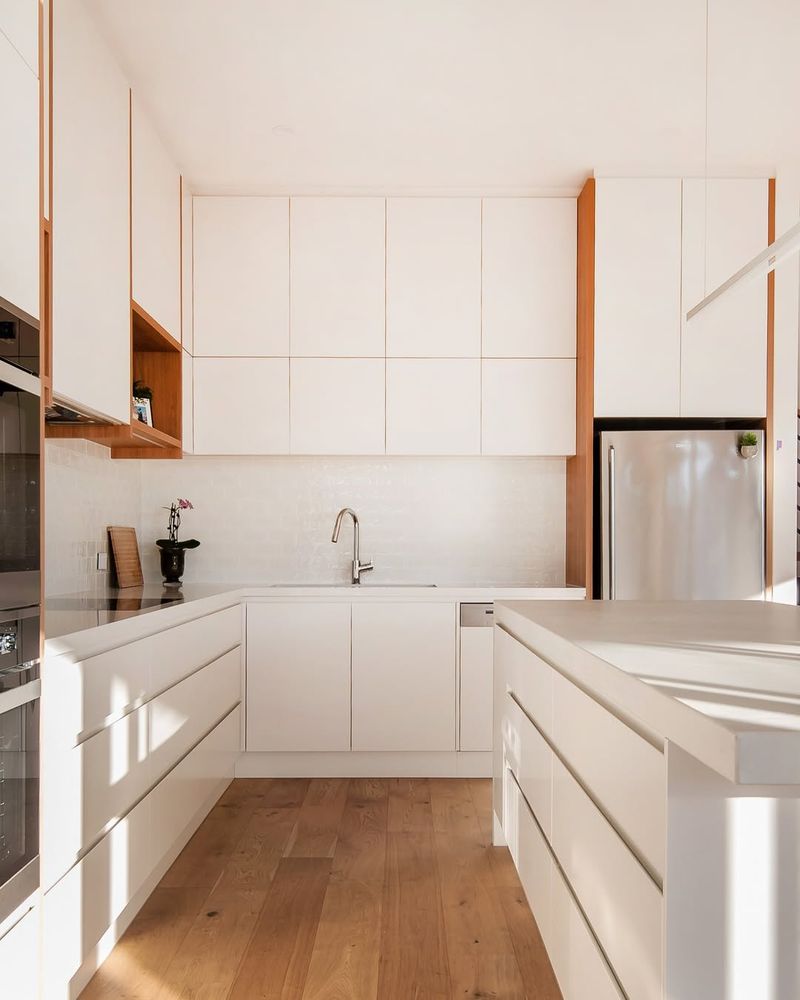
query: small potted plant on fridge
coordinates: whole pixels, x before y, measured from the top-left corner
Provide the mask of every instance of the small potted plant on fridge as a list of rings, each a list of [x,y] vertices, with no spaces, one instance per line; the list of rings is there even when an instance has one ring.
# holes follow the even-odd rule
[[[183,511],[194,509],[191,501],[183,498],[178,498],[166,509],[169,510],[168,535],[167,539],[157,539],[156,544],[160,550],[161,569],[164,580],[165,586],[180,587],[185,565],[185,550],[199,547],[200,543],[196,538],[183,541],[178,541],[178,534],[181,522],[181,515]]]
[[[758,437],[756,433],[751,431],[747,431],[740,436],[739,443],[739,451],[742,457],[746,459],[754,457],[758,451]]]

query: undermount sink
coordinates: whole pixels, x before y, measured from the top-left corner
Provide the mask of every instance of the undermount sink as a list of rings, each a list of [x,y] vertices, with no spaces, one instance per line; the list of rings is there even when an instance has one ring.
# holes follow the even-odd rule
[[[338,583],[290,583],[272,584],[271,587],[276,588],[321,589],[364,589],[387,588],[434,588],[438,585],[431,583],[382,583],[378,582],[372,583],[350,584]]]

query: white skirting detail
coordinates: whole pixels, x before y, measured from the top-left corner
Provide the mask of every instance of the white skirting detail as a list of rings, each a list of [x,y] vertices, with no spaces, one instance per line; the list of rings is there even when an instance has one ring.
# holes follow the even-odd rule
[[[339,752],[245,752],[236,762],[235,777],[490,777],[492,773],[492,752],[383,752],[343,751]]]

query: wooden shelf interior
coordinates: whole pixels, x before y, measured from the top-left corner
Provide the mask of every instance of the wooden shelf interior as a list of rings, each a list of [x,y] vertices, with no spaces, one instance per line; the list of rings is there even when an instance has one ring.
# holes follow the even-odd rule
[[[151,407],[154,427],[150,428],[136,420],[132,413],[132,424],[135,434],[142,436],[156,446],[180,448],[182,435],[182,355],[180,343],[175,339],[136,303],[132,301],[132,381],[140,381],[152,390]]]

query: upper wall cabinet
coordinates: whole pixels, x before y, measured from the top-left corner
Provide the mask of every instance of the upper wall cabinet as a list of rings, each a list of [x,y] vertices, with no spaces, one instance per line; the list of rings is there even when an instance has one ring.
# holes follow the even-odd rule
[[[39,89],[37,76],[5,34],[0,34],[0,91],[3,109],[2,115],[4,144],[3,155],[0,159],[0,225],[2,229],[2,248],[0,252],[0,297],[34,317],[39,317]],[[8,9],[3,4],[0,13],[0,25],[5,29],[3,21],[7,15],[23,10],[16,0]]]
[[[181,186],[181,251],[182,255],[181,266],[181,340],[184,350],[193,353],[193,198],[184,180]]]
[[[681,179],[600,179],[596,186],[595,276],[595,416],[600,417],[655,417],[679,415],[680,395],[681,223]]]
[[[681,396],[681,415],[703,417],[763,417],[766,413],[767,328],[767,282],[766,277],[737,286],[687,323],[684,313],[766,247],[769,241],[769,181],[760,179],[690,179],[683,182],[683,278]]]
[[[54,394],[106,417],[127,423],[130,419],[131,395],[131,336],[129,202],[129,87],[81,0],[61,0],[54,4],[53,182],[52,285]]]
[[[131,210],[132,232],[132,281],[133,299],[176,339],[180,338],[181,199],[180,176],[142,106],[134,94],[131,107]]]
[[[196,197],[193,202],[194,246],[194,352],[195,356],[256,357],[289,357],[289,198],[257,197]]]
[[[0,30],[23,59],[31,71],[38,77],[39,69],[39,0],[2,0],[0,7]]]
[[[388,198],[387,205],[386,315],[387,354],[392,357],[481,357],[481,201],[473,198]]]
[[[576,338],[576,204],[574,199],[520,198],[492,198],[483,201],[483,235],[482,354],[484,358],[574,358]]]
[[[293,357],[383,357],[385,352],[385,200],[381,198],[339,198],[301,197],[291,199],[291,353]]]

